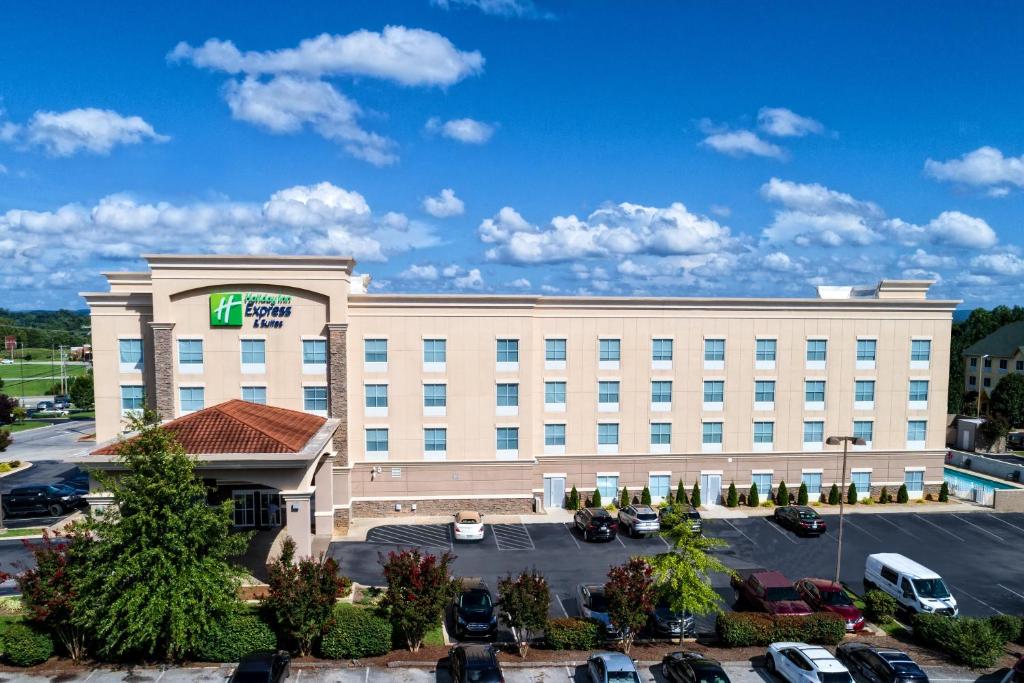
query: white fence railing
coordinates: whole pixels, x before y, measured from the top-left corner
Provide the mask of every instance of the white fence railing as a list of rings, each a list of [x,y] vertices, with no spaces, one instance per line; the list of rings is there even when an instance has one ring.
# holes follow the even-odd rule
[[[991,506],[994,504],[994,493],[992,488],[970,482],[950,478],[945,478],[949,488],[949,493],[953,496],[963,499],[972,501],[982,505]]]

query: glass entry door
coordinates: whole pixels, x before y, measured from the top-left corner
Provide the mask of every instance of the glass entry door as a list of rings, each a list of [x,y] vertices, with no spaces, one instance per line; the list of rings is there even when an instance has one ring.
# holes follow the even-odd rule
[[[254,527],[256,524],[256,492],[251,490],[237,490],[232,493],[232,498],[234,505],[234,525],[240,527]]]
[[[281,526],[281,507],[280,494],[275,491],[258,491],[259,504],[258,508],[260,524],[261,527],[277,527]]]

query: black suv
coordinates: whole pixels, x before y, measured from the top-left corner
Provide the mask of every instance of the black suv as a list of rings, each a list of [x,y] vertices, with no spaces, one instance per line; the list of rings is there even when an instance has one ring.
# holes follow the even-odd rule
[[[616,538],[618,526],[617,522],[604,508],[584,508],[576,513],[574,517],[574,524],[586,541],[597,540],[603,540],[610,541]]]
[[[504,683],[504,678],[493,648],[489,645],[459,645],[451,649],[449,653],[449,668],[451,680],[455,683]]]
[[[258,651],[243,657],[235,669],[230,679],[230,683],[279,683],[290,676],[290,655],[284,651]]]
[[[491,594],[487,585],[481,581],[464,581],[462,590],[455,598],[453,602],[453,613],[455,621],[455,634],[457,638],[493,638],[497,631],[497,619]]]
[[[702,519],[700,513],[692,506],[683,507],[683,506],[676,504],[663,505],[659,510],[659,520],[664,528],[667,528],[666,517],[673,515],[680,517],[680,521],[688,523],[692,532],[698,534],[702,534]]]
[[[62,486],[36,485],[15,488],[2,496],[2,506],[4,515],[9,516],[21,514],[28,515],[47,515],[55,517],[66,513],[71,510],[84,506],[85,502],[81,495],[69,488]]]
[[[681,651],[666,655],[662,661],[662,674],[669,683],[731,683],[719,662],[696,652]]]
[[[836,649],[836,657],[844,665],[859,679],[877,683],[928,683],[928,678],[924,671],[906,654],[898,650],[870,646],[864,643],[849,642],[841,645]]]
[[[818,513],[812,507],[797,505],[790,505],[775,508],[774,518],[777,523],[792,530],[800,535],[820,535],[826,532],[826,523]]]

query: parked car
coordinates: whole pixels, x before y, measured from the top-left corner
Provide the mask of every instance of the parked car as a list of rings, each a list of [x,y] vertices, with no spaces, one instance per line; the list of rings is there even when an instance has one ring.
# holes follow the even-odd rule
[[[588,658],[587,669],[591,683],[640,683],[640,678],[637,672],[636,667],[632,659],[624,654],[615,652],[603,652],[592,655]]]
[[[482,515],[474,511],[461,511],[454,514],[454,537],[456,541],[482,541],[484,537],[484,525],[482,521]]]
[[[594,620],[603,624],[608,635],[616,638],[619,634],[619,630],[611,623],[603,586],[595,585],[579,584],[576,589],[577,610],[581,617]]]
[[[55,517],[84,506],[85,502],[81,495],[76,492],[69,492],[66,488],[50,485],[36,485],[15,488],[2,496],[2,508],[5,516],[22,515],[47,515]]]
[[[695,634],[695,620],[692,614],[673,610],[669,605],[667,600],[661,599],[656,602],[655,607],[649,616],[649,628],[655,635],[668,638],[678,638],[682,636]]]
[[[901,609],[912,614],[918,612],[933,613],[955,616],[959,615],[957,601],[950,593],[941,576],[929,569],[902,555],[894,553],[881,553],[870,555],[866,558],[864,584],[865,590],[878,589],[895,598]]]
[[[58,410],[67,410],[71,408],[71,401],[69,396],[63,395],[56,395],[53,400],[54,408]]]
[[[630,505],[618,511],[618,523],[632,536],[652,534],[660,531],[660,525],[658,515],[649,505]]]
[[[852,678],[847,668],[823,647],[803,643],[782,642],[771,644],[768,648],[765,659],[766,668],[771,673],[777,674],[789,683],[852,683]]]
[[[855,607],[852,600],[842,585],[829,580],[813,578],[803,578],[794,583],[794,587],[802,599],[813,609],[820,612],[830,612],[841,616],[844,620],[847,631],[853,632],[862,630],[865,624],[865,620],[860,610]]]
[[[814,509],[808,506],[790,505],[775,508],[774,518],[777,523],[792,530],[799,535],[822,535],[827,529],[826,523]]]
[[[35,406],[35,412],[50,412],[56,410],[54,403],[51,401],[38,401]]]
[[[681,521],[688,522],[692,531],[698,534],[702,533],[702,519],[700,513],[692,506],[685,506],[674,504],[670,504],[661,507],[659,510],[659,521],[662,526],[666,526],[666,517],[679,515]]]
[[[229,679],[234,683],[276,683],[290,677],[290,655],[285,651],[262,651],[249,654],[242,658]]]
[[[764,612],[775,615],[808,615],[812,613],[811,608],[802,600],[790,581],[779,571],[755,571],[744,577],[733,575],[731,583],[736,592],[737,603],[752,610]]]
[[[475,637],[480,638],[491,638],[495,636],[497,631],[497,617],[495,613],[493,600],[487,584],[479,580],[463,580],[463,590],[453,599],[453,614],[455,621],[455,634],[457,638]]]
[[[453,647],[449,652],[449,669],[451,680],[455,683],[504,683],[503,673],[492,646],[480,644],[463,644]]]
[[[928,678],[924,671],[906,654],[898,650],[871,646],[865,643],[853,641],[841,644],[836,650],[836,658],[846,666],[854,677],[868,683],[928,683]]]
[[[668,654],[662,659],[662,676],[670,683],[731,683],[720,663],[697,652],[680,651]]]
[[[1021,656],[1003,680],[1002,683],[1024,683],[1024,656]]]
[[[574,514],[574,524],[586,541],[599,540],[610,541],[616,539],[618,524],[604,508],[584,508]]]
[[[2,358],[4,359],[0,359],[0,365],[13,365],[14,363],[13,359],[7,358]]]

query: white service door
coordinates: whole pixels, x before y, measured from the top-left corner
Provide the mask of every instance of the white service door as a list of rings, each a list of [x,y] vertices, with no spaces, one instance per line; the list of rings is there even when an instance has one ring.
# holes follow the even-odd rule
[[[702,502],[707,505],[719,505],[721,502],[721,475],[717,474],[701,474],[701,484]]]
[[[565,495],[565,477],[544,477],[544,502],[545,508],[561,509],[564,505]]]

